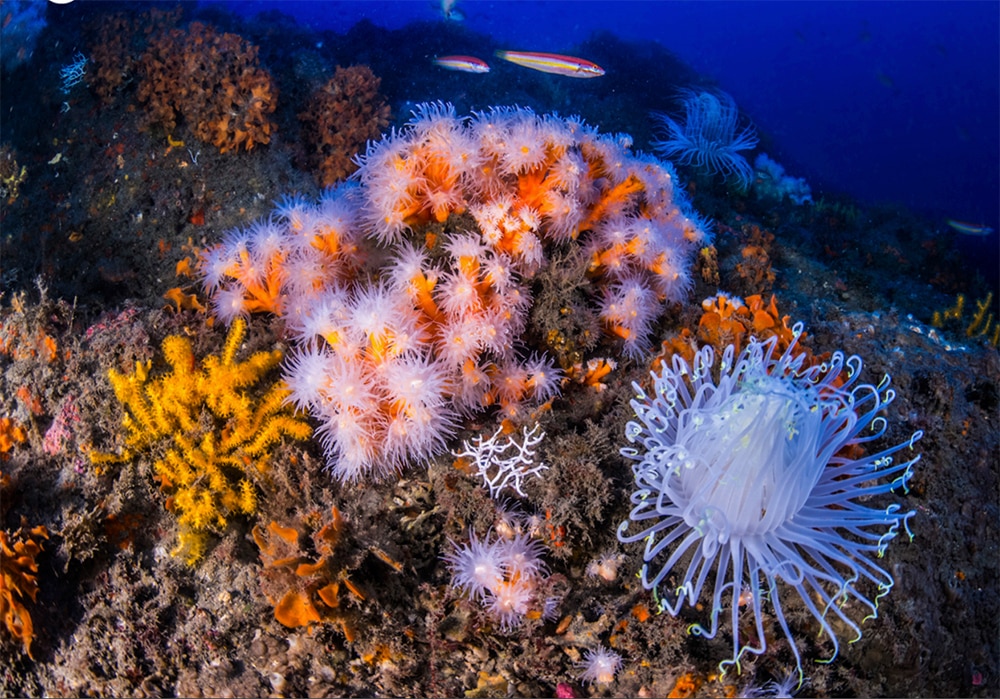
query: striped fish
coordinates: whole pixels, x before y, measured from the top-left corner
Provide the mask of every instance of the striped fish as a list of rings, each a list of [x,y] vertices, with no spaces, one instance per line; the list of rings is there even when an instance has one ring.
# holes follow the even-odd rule
[[[433,60],[434,64],[447,69],[464,72],[477,73],[488,73],[490,69],[489,65],[481,59],[472,56],[458,55],[441,56]]]
[[[606,73],[599,65],[587,60],[565,55],[537,52],[505,51],[496,51],[497,57],[524,67],[543,72],[579,78],[590,78],[602,76]]]
[[[946,222],[950,227],[959,233],[966,235],[983,237],[993,233],[993,228],[985,225],[968,223],[947,218]]]

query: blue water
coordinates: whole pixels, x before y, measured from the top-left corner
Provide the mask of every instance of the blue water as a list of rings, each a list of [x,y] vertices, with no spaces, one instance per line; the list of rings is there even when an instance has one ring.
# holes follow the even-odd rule
[[[690,2],[557,2],[540,0],[501,2],[458,0],[462,27],[512,49],[570,53],[597,31],[606,30],[629,42],[656,42],[732,95],[765,138],[761,146],[793,175],[807,178],[816,197],[842,192],[866,203],[898,203],[931,216],[937,222],[949,218],[1000,227],[1000,2]],[[418,22],[446,23],[439,3],[424,0],[409,2],[225,2],[226,8],[248,16],[275,8],[316,29],[344,33],[363,18],[388,29],[400,29]],[[962,242],[985,263],[986,274],[1000,266],[996,236]],[[663,111],[673,109],[672,94],[648,96]],[[611,84],[621,78],[611,71],[601,79]]]

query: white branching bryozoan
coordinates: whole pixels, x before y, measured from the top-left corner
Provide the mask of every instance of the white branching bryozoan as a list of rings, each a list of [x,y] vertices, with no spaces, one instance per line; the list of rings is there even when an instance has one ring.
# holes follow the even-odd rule
[[[490,491],[491,497],[497,498],[504,488],[510,487],[522,497],[526,497],[522,489],[523,480],[530,475],[539,476],[542,471],[546,470],[550,467],[543,463],[535,463],[535,448],[545,436],[545,431],[540,431],[540,427],[537,423],[530,429],[523,427],[524,440],[519,445],[512,435],[500,442],[503,426],[499,427],[489,439],[485,440],[480,436],[463,442],[463,451],[453,453],[457,458],[468,458],[476,469]]]

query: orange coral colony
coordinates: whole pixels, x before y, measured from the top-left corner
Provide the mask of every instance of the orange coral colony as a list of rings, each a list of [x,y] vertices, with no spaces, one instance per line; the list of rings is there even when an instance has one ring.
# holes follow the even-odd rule
[[[721,293],[702,302],[703,314],[698,324],[696,336],[686,327],[678,334],[664,341],[660,352],[653,360],[651,365],[654,371],[660,371],[663,362],[667,362],[677,353],[689,363],[693,362],[694,354],[700,346],[711,345],[720,355],[731,343],[737,355],[742,349],[748,336],[754,336],[761,341],[774,336],[778,337],[777,351],[785,351],[795,338],[794,331],[789,325],[790,316],[780,316],[774,294],[766,304],[761,295],[746,296],[745,302],[738,297]],[[812,364],[819,362],[804,343],[807,334],[803,331],[797,340],[798,350],[807,353],[807,363]]]
[[[316,174],[320,185],[329,186],[344,179],[357,169],[352,159],[364,146],[368,140],[376,139],[389,124],[390,108],[378,91],[381,81],[368,66],[360,65],[346,68],[338,66],[334,77],[312,95],[305,110],[298,117],[302,124],[302,137],[307,149],[309,166]]]
[[[276,89],[269,73],[259,65],[257,48],[235,34],[218,32],[209,25],[193,21],[188,30],[174,29],[162,33],[152,40],[140,61],[141,79],[138,90],[138,98],[146,107],[148,124],[159,124],[169,134],[183,121],[199,140],[215,145],[223,153],[241,148],[248,152],[256,145],[269,143],[274,124],[269,115],[275,111]]]
[[[643,356],[665,302],[682,301],[691,285],[690,257],[711,235],[675,186],[672,171],[654,159],[631,154],[629,137],[603,135],[579,121],[510,107],[459,118],[451,104],[418,104],[407,127],[367,146],[353,184],[327,190],[316,204],[299,195],[284,197],[270,217],[227,233],[221,244],[201,254],[199,267],[215,318],[226,323],[269,309],[284,318],[297,349],[285,364],[291,403],[315,415],[331,472],[343,481],[388,477],[414,460],[443,450],[463,415],[497,405],[504,418],[520,419],[558,395],[564,377],[547,356],[521,352],[519,339],[527,328],[533,300],[533,278],[567,254],[575,256],[593,302],[593,333],[603,326],[629,356]],[[582,381],[597,387],[608,363]],[[465,220],[453,227],[449,218],[465,214]]]
[[[26,441],[26,432],[23,427],[15,424],[11,418],[4,417],[0,419],[0,460],[6,460],[8,457],[8,453],[15,445]]]

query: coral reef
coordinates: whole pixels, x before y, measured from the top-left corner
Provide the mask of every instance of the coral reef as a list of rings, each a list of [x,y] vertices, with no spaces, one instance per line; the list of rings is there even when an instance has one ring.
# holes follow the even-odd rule
[[[11,551],[39,552],[13,576],[26,597],[5,586],[16,632],[0,622],[3,696],[736,696],[738,692],[792,693],[798,680],[794,645],[814,696],[998,696],[998,503],[1000,356],[987,342],[996,329],[997,289],[971,275],[960,248],[982,244],[898,208],[821,197],[812,207],[738,193],[689,166],[690,182],[647,153],[663,97],[700,78],[653,43],[640,48],[602,32],[574,51],[610,68],[604,81],[574,81],[497,66],[487,77],[437,71],[428,62],[444,48],[472,52],[493,47],[469,25],[428,23],[390,30],[365,22],[345,33],[313,31],[279,11],[256,17],[194,2],[162,15],[104,1],[47,5],[48,25],[27,68],[3,73],[3,141],[16,147],[1,174],[19,187],[14,201],[0,200],[0,528]],[[643,542],[624,544],[615,535],[635,489],[623,447],[635,380],[651,398],[654,380],[684,357],[692,378],[702,346],[714,347],[713,396],[727,347],[737,364],[753,338],[803,359],[795,383],[833,361],[830,348],[866,358],[859,384],[890,371],[897,394],[885,411],[886,435],[833,456],[860,461],[923,430],[922,458],[904,487],[852,503],[906,513],[915,543],[890,545],[875,563],[893,576],[892,594],[878,598],[878,620],[859,621],[869,608],[849,594],[834,605],[865,632],[854,644],[843,643],[851,629],[815,591],[801,598],[777,572],[778,595],[725,587],[714,639],[686,632],[692,623],[709,626],[717,567],[709,568],[698,606],[664,614],[705,539],[694,543],[655,592],[642,586]],[[247,40],[281,89],[270,145],[235,154],[202,144],[179,113],[175,132],[162,133],[135,98],[146,48],[194,18]],[[129,446],[138,411],[118,400],[108,374],[137,383],[134,403],[150,413],[184,372],[203,377],[234,346],[233,367],[255,356],[272,368],[238,389],[250,419],[276,391],[318,429],[312,440],[283,437],[253,457],[250,440],[225,451],[240,423],[201,404],[181,409],[197,425]],[[432,96],[457,103],[418,106],[358,159],[359,173],[321,194],[305,161],[298,114],[339,65],[369,65],[395,115]],[[765,431],[791,453],[776,375],[748,374],[738,394],[747,408],[725,424],[745,424],[746,455]],[[343,477],[343,469],[357,424],[373,446],[357,478]],[[82,84],[63,96],[58,72],[79,49],[90,58]],[[720,675],[716,663],[733,655],[733,632],[764,653],[743,652],[739,669]],[[808,604],[823,612],[841,644],[836,663],[818,663],[834,646]],[[211,498],[206,530],[179,523]],[[206,547],[194,567],[177,533]],[[949,311],[943,330],[922,325],[936,308]],[[870,601],[878,586],[862,576],[853,587]],[[843,370],[823,396],[849,390]],[[473,591],[476,562],[493,572]],[[649,564],[651,579],[680,539]],[[796,334],[791,317],[808,322],[809,338]],[[689,429],[706,415],[686,411]],[[720,494],[733,479],[710,479]]]
[[[166,453],[155,462],[155,472],[162,490],[170,494],[166,508],[176,513],[180,527],[175,553],[194,565],[204,554],[208,532],[221,530],[231,514],[255,514],[257,507],[257,487],[254,482],[269,470],[270,448],[283,437],[307,439],[312,428],[283,405],[288,392],[279,384],[272,384],[258,397],[250,391],[282,360],[280,351],[259,352],[240,362],[234,358],[246,332],[246,323],[240,320],[233,323],[221,355],[209,355],[196,364],[189,339],[174,335],[163,340],[163,354],[172,371],[154,379],[150,378],[151,361],[137,362],[134,372],[128,376],[113,370],[108,375],[117,397],[127,411],[122,421],[127,433],[122,454],[91,452],[91,461],[99,466],[129,460],[159,444],[166,444]]]
[[[145,106],[148,124],[161,126],[169,135],[182,121],[201,142],[214,144],[223,153],[241,148],[248,152],[257,145],[269,143],[275,125],[270,116],[276,108],[276,88],[269,73],[259,65],[257,48],[235,34],[217,32],[212,26],[193,21],[187,30],[173,29],[161,33],[151,40],[140,60],[141,79],[138,88],[138,98]]]
[[[305,108],[298,116],[302,124],[302,139],[306,148],[308,166],[316,175],[321,186],[330,186],[343,180],[358,168],[353,159],[368,141],[377,139],[389,124],[390,108],[379,92],[380,80],[368,66],[358,65],[345,68],[337,66],[335,74],[324,86],[311,95]]]

